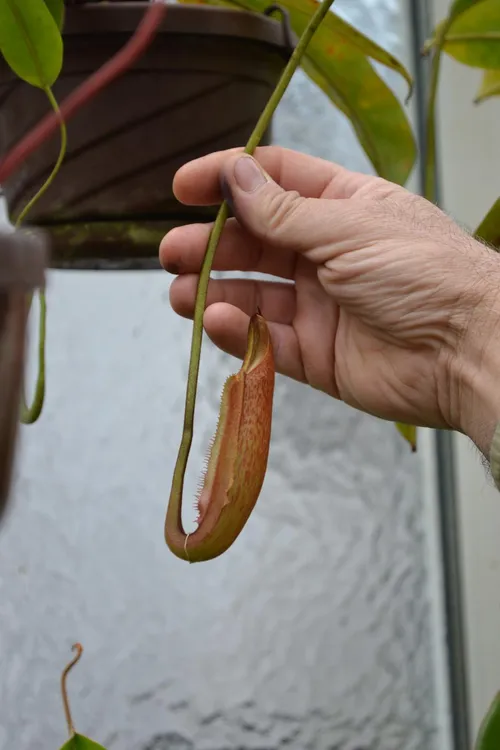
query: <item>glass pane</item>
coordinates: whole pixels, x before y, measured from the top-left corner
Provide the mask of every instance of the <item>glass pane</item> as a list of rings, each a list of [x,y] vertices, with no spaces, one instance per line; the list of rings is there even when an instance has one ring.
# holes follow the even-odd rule
[[[46,408],[39,425],[23,429],[12,515],[2,530],[0,545],[0,645],[2,676],[0,683],[0,750],[56,749],[66,738],[58,681],[74,640],[82,641],[86,654],[69,681],[76,728],[114,750],[271,750],[278,747],[317,750],[409,750],[434,747],[437,724],[432,657],[432,633],[425,553],[425,533],[419,463],[390,425],[361,415],[321,394],[278,377],[269,469],[261,499],[241,538],[225,556],[207,564],[189,566],[172,557],[163,543],[163,521],[181,429],[191,324],[173,314],[168,303],[169,276],[163,273],[88,274],[52,273],[49,288],[48,385]],[[276,117],[275,140],[281,144],[338,161],[354,169],[370,169],[347,123],[299,73]],[[214,431],[223,379],[239,365],[204,342],[194,447],[185,497],[193,497],[207,442]],[[391,0],[343,0],[337,8],[348,19],[401,56],[406,20],[402,4]]]

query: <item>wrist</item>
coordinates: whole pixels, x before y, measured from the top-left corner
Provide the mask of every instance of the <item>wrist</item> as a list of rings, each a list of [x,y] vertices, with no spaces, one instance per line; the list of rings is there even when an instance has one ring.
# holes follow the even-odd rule
[[[470,360],[461,364],[461,370],[460,399],[461,403],[458,429],[470,438],[485,457],[489,458],[491,443],[497,425],[500,421],[500,358],[499,353],[485,352],[483,357],[475,363]],[[500,316],[497,343],[500,350]]]
[[[500,421],[500,262],[495,256],[488,271],[484,276],[482,283],[475,284],[475,299],[471,307],[471,313],[452,368],[454,372],[451,379],[456,400],[456,428],[472,439],[484,456],[488,459],[495,429]]]

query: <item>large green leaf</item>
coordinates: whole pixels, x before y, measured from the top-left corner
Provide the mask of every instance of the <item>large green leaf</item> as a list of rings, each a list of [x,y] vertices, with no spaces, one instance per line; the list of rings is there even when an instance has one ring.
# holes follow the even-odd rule
[[[476,104],[492,97],[500,95],[500,70],[485,70],[483,76],[482,81],[475,99]]]
[[[442,39],[442,33],[447,31],[453,22],[463,13],[487,1],[485,0],[456,0],[451,5],[448,16],[437,24],[431,37],[424,46],[424,51],[428,52],[437,42],[441,43]]]
[[[342,40],[342,44],[352,45],[365,55],[400,74],[408,82],[410,94],[413,87],[413,80],[410,74],[402,63],[386,50],[367,37],[350,24],[334,13],[330,11],[323,21],[320,28],[328,32],[330,45],[335,45],[338,40]],[[314,14],[315,8],[310,9],[310,4],[301,0],[285,0],[279,3],[291,13],[298,12],[306,15],[308,19]],[[250,9],[256,9],[256,0],[247,0],[246,6]],[[266,7],[266,3],[263,3],[261,9]],[[309,51],[313,48],[309,46]]]
[[[63,49],[61,35],[52,14],[43,0],[0,0],[0,51],[8,64],[17,75],[28,83],[41,88],[50,87],[56,80],[62,67]]]
[[[476,743],[475,750],[499,750],[500,746],[500,693],[498,693],[482,723]]]
[[[64,0],[44,0],[46,5],[54,19],[60,31],[62,28],[64,17]]]
[[[404,184],[408,178],[416,157],[416,145],[409,121],[399,100],[376,72],[368,57],[382,63],[401,74],[411,86],[411,76],[396,59],[333,13],[329,13],[316,32],[310,43],[301,67],[311,79],[350,120],[362,147],[379,175],[394,182]],[[281,0],[280,5],[289,12],[291,25],[296,35],[300,36],[318,6],[310,0]],[[269,5],[269,0],[205,0],[206,4],[230,6],[256,12],[263,12]],[[180,0],[188,3],[194,0]]]
[[[101,745],[80,734],[75,734],[72,738],[67,741],[61,748],[60,750],[105,750]]]
[[[446,32],[443,48],[446,53],[460,62],[473,67],[488,68],[500,68],[500,0],[484,0],[461,13],[450,25]]]
[[[484,218],[475,233],[475,235],[500,251],[500,199],[499,197],[495,203]]]
[[[482,4],[487,0],[454,0],[450,8],[448,18],[450,22],[466,11],[473,7]]]
[[[404,184],[410,174],[416,155],[416,148],[412,132],[398,101],[376,73],[366,58],[362,62],[358,60],[358,71],[363,66],[364,81],[371,78],[371,92],[374,96],[367,97],[365,107],[361,101],[362,91],[339,86],[337,81],[333,82],[327,73],[321,59],[306,55],[302,64],[303,70],[310,78],[350,120],[359,142],[372,164],[378,175],[395,183]]]

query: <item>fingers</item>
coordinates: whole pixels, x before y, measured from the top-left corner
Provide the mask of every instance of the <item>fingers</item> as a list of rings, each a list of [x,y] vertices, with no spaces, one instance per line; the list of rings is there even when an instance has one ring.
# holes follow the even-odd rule
[[[258,272],[288,279],[293,279],[296,255],[290,252],[268,249],[264,251],[262,242],[244,230],[235,219],[230,219],[226,224],[216,252],[213,266],[213,270],[226,271]],[[199,273],[213,224],[194,224],[173,229],[164,238],[160,246],[160,261],[165,270],[176,274]]]
[[[247,155],[234,155],[229,157],[223,168],[222,177],[226,198],[229,202],[238,221],[251,235],[264,242],[266,246],[290,253],[303,254],[314,263],[320,264],[332,259],[337,252],[341,252],[342,240],[351,240],[359,232],[364,216],[364,202],[345,199],[332,200],[304,197],[296,191],[286,191],[265,172],[256,160]]]
[[[269,175],[274,180],[285,190],[297,190],[304,197],[320,198],[329,187],[333,189],[328,197],[346,198],[350,196],[360,180],[365,182],[368,177],[350,172],[344,168],[324,160],[279,147],[259,147],[255,153],[255,157]],[[220,175],[229,158],[243,152],[243,147],[213,153],[188,163],[179,169],[174,178],[173,187],[174,194],[179,201],[187,205],[215,205],[223,200],[220,183]]]
[[[266,320],[289,326],[294,318],[296,307],[295,285],[289,284],[265,282],[243,279],[233,279],[227,280],[211,279],[209,284],[206,307],[223,302],[240,309],[248,317],[255,313],[259,307]],[[178,276],[170,286],[170,302],[175,312],[183,317],[192,318],[194,313],[198,276],[192,275]]]
[[[223,303],[216,303],[207,308],[204,315],[204,327],[207,334],[216,346],[239,359],[243,359],[246,350],[249,320],[249,316],[239,308]],[[285,324],[267,320],[273,346],[276,371],[301,382],[305,382],[305,376],[300,353],[299,343],[293,327]]]
[[[353,243],[353,239],[362,240],[370,226],[374,209],[371,203],[363,200],[305,198],[296,191],[286,191],[267,174],[253,158],[247,155],[234,154],[229,156],[223,171],[224,188],[238,221],[229,221],[227,232],[221,241],[223,247],[218,249],[216,268],[220,270],[257,270],[284,278],[293,278],[297,254],[303,254],[309,260],[318,265],[331,260]],[[163,265],[174,273],[185,270],[198,272],[207,242],[209,229],[198,226],[177,227],[163,239],[161,252]]]

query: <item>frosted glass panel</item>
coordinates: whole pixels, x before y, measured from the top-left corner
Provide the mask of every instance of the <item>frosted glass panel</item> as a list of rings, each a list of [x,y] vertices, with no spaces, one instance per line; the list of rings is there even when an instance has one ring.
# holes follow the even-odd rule
[[[58,689],[59,674],[76,639],[85,645],[85,656],[69,682],[76,728],[113,750],[362,750],[433,750],[436,729],[430,619],[419,464],[390,425],[365,416],[286,379],[278,378],[270,465],[261,499],[241,538],[225,556],[207,564],[189,566],[172,557],[163,542],[163,518],[181,429],[191,324],[176,317],[169,307],[167,273],[119,274],[54,273],[50,275],[47,406],[40,424],[23,429],[12,514],[0,532],[0,750],[54,749],[65,740],[65,725]],[[348,125],[302,75],[297,75],[276,120],[275,141],[364,170],[369,168]],[[196,437],[185,495],[193,495],[207,441],[213,432],[222,382],[238,365],[206,341],[203,354]],[[399,54],[404,19],[399,1],[337,2],[341,13]]]

